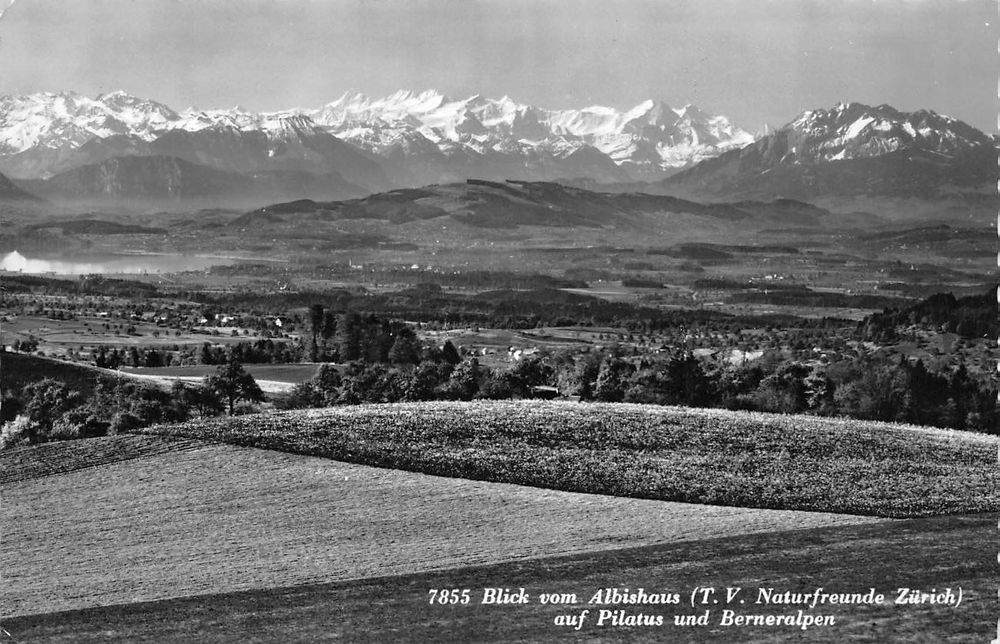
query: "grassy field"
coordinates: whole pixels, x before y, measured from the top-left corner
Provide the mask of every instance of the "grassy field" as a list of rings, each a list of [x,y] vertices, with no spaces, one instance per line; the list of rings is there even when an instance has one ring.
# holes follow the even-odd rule
[[[310,379],[316,374],[319,365],[313,364],[247,364],[243,367],[254,377],[263,392],[267,394],[284,394],[292,390],[295,385]],[[199,385],[205,376],[215,373],[218,367],[214,365],[194,365],[190,366],[149,368],[123,368],[122,372],[132,377],[154,383],[168,389],[176,380]]]
[[[999,437],[870,422],[709,410],[618,404],[587,404],[528,401],[468,403],[439,402],[344,407],[239,417],[147,428],[146,433],[197,438],[338,459],[344,461],[448,476],[521,484],[569,491],[706,504],[903,517],[997,511],[1000,507],[1000,475],[995,464]]]
[[[879,520],[863,517],[706,506],[580,494],[380,469],[266,450],[176,441],[171,445],[159,437],[145,435],[65,442],[35,453],[44,461],[73,461],[81,451],[102,465],[52,475],[46,470],[21,470],[20,478],[3,483],[2,525],[3,605],[6,615],[21,615],[159,599],[393,575],[663,543],[809,527],[871,523]],[[15,454],[0,453],[0,470],[25,459],[28,450]],[[134,454],[143,449],[149,456],[120,460],[122,453]]]
[[[62,353],[67,349],[80,346],[95,347],[103,345],[127,349],[131,346],[144,347],[168,345],[199,346],[206,342],[214,344],[232,344],[257,340],[258,336],[240,334],[234,337],[228,327],[214,336],[207,327],[203,332],[183,331],[178,335],[174,330],[164,328],[148,322],[137,321],[125,325],[122,320],[96,317],[67,320],[60,320],[36,316],[18,316],[4,323],[4,342],[11,345],[15,339],[25,340],[31,336],[39,340],[41,350]],[[122,330],[104,330],[102,325],[109,322],[123,324]],[[123,328],[129,324],[135,327],[134,334],[125,334]]]
[[[28,616],[5,620],[4,625],[19,641],[64,643],[103,642],[428,642],[637,642],[773,644],[779,642],[902,644],[988,642],[995,632],[995,585],[993,556],[984,545],[996,525],[992,516],[938,518],[735,536],[354,581],[279,587]],[[665,616],[664,627],[597,627],[594,606],[529,604],[522,606],[429,606],[429,588],[470,588],[477,603],[486,586],[524,587],[534,599],[542,592],[571,593],[587,598],[599,588],[628,586],[652,592],[689,590],[695,586],[740,587],[754,593],[759,586],[806,593],[818,588],[865,592],[870,586],[891,596],[897,587],[964,589],[964,601],[957,609],[939,605],[899,606],[840,606],[822,611],[837,620],[832,626],[802,630],[786,627],[719,627],[720,610],[713,606],[710,626],[674,627],[673,615],[694,612],[669,606],[644,611]],[[593,612],[580,631],[554,625],[557,615],[577,615],[585,607]],[[778,606],[771,613],[795,615],[794,608]],[[754,615],[763,611],[756,607],[738,612]]]

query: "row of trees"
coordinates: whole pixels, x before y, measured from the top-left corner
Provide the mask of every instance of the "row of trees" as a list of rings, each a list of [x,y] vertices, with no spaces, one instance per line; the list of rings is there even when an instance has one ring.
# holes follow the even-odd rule
[[[224,347],[205,343],[199,349],[169,345],[148,347],[134,346],[126,348],[99,346],[93,354],[95,366],[113,369],[123,366],[138,367],[161,367],[174,365],[193,364],[222,365],[234,360],[243,364],[274,363],[293,363],[301,361],[302,355],[300,346],[294,342],[259,339],[252,342],[241,342]]]
[[[920,424],[996,433],[996,390],[971,375],[961,366],[946,373],[930,372],[921,361],[865,356],[828,364],[787,361],[776,357],[739,366],[706,363],[687,351],[667,357],[632,358],[613,351],[561,352],[523,359],[507,367],[488,369],[472,357],[455,364],[447,361],[423,361],[414,365],[354,362],[341,369],[323,365],[317,377],[297,387],[284,404],[291,407],[445,399],[454,400],[525,398],[539,394],[539,387],[553,387],[561,394],[584,400],[724,408],[785,413],[801,413]]]
[[[540,360],[522,360],[509,368],[491,370],[481,365],[477,358],[471,357],[454,364],[447,361],[429,361],[403,367],[380,363],[353,362],[340,369],[330,365],[322,365],[316,377],[296,387],[289,398],[280,403],[292,408],[351,404],[435,400],[509,399],[532,397],[532,388],[545,384],[551,377],[551,369]]]

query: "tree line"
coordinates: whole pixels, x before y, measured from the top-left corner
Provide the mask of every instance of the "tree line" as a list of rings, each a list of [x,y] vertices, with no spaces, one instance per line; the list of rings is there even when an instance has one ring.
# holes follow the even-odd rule
[[[455,354],[424,352],[420,361],[399,363],[354,361],[341,368],[324,365],[316,377],[298,386],[281,405],[292,408],[350,404],[413,401],[530,398],[555,393],[583,401],[624,402],[828,416],[909,423],[992,433],[997,433],[996,391],[990,384],[970,375],[963,365],[945,372],[930,371],[922,361],[864,354],[832,363],[790,361],[773,354],[749,364],[737,365],[707,362],[684,350],[668,356],[632,356],[615,349],[607,351],[561,351],[530,356],[501,367],[488,368],[471,355],[457,361]]]
[[[127,378],[101,378],[87,395],[58,379],[46,378],[29,383],[15,393],[5,393],[0,408],[0,448],[45,442],[119,434],[150,425],[217,416],[226,411],[231,415],[241,412],[240,403],[261,402],[265,397],[254,379],[237,360],[231,359],[199,383],[175,381],[169,390]]]

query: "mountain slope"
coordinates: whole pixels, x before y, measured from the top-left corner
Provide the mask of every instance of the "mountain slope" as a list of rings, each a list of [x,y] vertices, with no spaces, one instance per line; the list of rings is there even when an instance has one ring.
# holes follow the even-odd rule
[[[810,111],[778,130],[741,149],[728,152],[663,180],[660,187],[675,193],[717,198],[773,198],[779,196],[806,199],[830,195],[866,195],[912,197],[932,197],[951,192],[976,192],[992,182],[996,164],[996,153],[991,138],[961,121],[924,110],[906,114],[886,105],[875,107],[852,103],[839,105],[832,109]]]
[[[22,189],[12,182],[9,178],[0,173],[0,201],[15,201],[19,202],[28,201],[39,201],[38,197]]]

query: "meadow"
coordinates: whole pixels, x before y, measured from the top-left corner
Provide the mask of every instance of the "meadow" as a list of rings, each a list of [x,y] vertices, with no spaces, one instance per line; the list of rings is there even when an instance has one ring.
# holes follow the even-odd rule
[[[243,416],[152,427],[139,433],[16,448],[1,453],[5,627],[18,641],[71,642],[469,641],[698,642],[968,642],[992,628],[991,569],[982,545],[998,505],[995,436],[880,423],[652,406],[523,401],[374,405]],[[558,615],[580,614],[594,589],[625,586],[688,592],[696,586],[774,587],[788,591],[835,590],[963,587],[962,607],[877,605],[828,608],[838,621],[829,628],[719,627],[717,609],[709,627],[674,627],[673,616],[692,613],[680,605],[658,607],[664,627],[602,627],[591,621],[578,632],[555,624]],[[477,604],[483,588],[496,586],[579,595],[568,605],[489,606]],[[429,606],[428,589],[466,587],[478,598],[471,606]],[[775,614],[795,614],[791,607],[779,606]]]
[[[706,538],[835,525],[856,525],[879,521],[866,517],[705,506],[573,493],[388,470],[273,451],[154,436],[123,435],[20,448],[0,453],[4,502],[0,511],[5,536],[0,546],[4,572],[3,604],[7,617],[180,597],[350,580]]]
[[[163,425],[140,430],[152,434],[196,438],[444,476],[518,484],[577,492],[716,505],[844,513],[899,518],[1000,510],[1000,477],[994,465],[998,437],[873,422],[713,410],[621,404],[590,404],[531,401],[486,401],[471,403],[437,402],[339,407]]]

